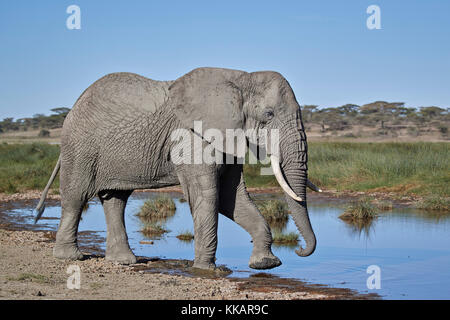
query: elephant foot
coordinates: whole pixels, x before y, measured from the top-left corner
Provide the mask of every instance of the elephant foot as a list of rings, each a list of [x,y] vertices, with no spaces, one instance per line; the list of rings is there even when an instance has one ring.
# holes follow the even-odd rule
[[[107,249],[106,251],[105,258],[108,262],[109,261],[125,265],[131,264],[135,264],[137,262],[137,258],[129,248],[127,244],[126,248],[119,248]]]
[[[216,266],[214,262],[202,262],[194,261],[194,263],[192,267],[193,268],[201,269],[206,270],[214,271],[216,268]]]
[[[191,274],[195,276],[204,276],[208,277],[213,276],[215,277],[220,276],[226,276],[232,273],[232,270],[222,265],[218,266],[217,266],[213,263],[202,263],[194,262],[194,264],[188,269]]]
[[[267,255],[255,256],[252,256],[249,263],[249,267],[253,269],[271,269],[279,266],[282,264],[280,260],[275,256],[271,254]]]
[[[53,255],[54,257],[59,259],[76,260],[83,260],[84,258],[85,257],[76,244],[55,244],[55,245],[53,249]]]

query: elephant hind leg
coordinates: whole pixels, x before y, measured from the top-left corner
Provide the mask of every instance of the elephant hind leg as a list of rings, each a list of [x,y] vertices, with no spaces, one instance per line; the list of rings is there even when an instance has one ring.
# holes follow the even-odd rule
[[[107,244],[105,256],[106,260],[112,261],[123,264],[131,264],[136,263],[137,259],[129,247],[124,218],[125,208],[128,199],[132,192],[133,191],[109,191],[106,193],[100,193],[99,195],[104,209],[107,226]]]
[[[63,192],[61,201],[62,211],[59,227],[56,236],[56,242],[53,251],[53,256],[60,259],[79,260],[83,259],[84,256],[79,249],[77,243],[77,234],[79,223],[83,208],[87,202],[87,198],[80,193],[73,192],[69,193]]]

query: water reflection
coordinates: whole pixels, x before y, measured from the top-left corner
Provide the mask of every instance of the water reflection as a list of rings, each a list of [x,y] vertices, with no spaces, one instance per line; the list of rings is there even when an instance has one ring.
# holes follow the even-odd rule
[[[410,215],[414,216],[416,219],[435,223],[442,223],[449,222],[450,220],[450,215],[448,212],[438,211],[420,211],[416,210],[412,212],[411,211]]]
[[[282,233],[285,231],[288,224],[289,219],[284,220],[286,221],[277,221],[271,220],[273,221],[268,221],[269,226],[273,233]]]
[[[361,238],[362,234],[366,239],[370,239],[371,235],[374,235],[375,230],[376,218],[372,219],[347,219],[339,217],[342,222],[344,223],[348,230],[350,235],[359,239]]]

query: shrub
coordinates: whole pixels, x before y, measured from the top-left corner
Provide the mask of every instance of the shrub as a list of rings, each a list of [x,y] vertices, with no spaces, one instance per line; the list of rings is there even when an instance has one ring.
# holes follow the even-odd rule
[[[287,233],[283,233],[275,232],[272,236],[274,245],[283,246],[297,246],[299,240],[299,236],[297,233],[293,232]]]
[[[432,195],[425,198],[421,201],[418,203],[417,207],[421,209],[431,210],[442,211],[450,211],[450,198],[448,197],[441,197],[437,195]]]
[[[154,199],[147,200],[141,208],[140,212],[136,215],[142,218],[148,220],[157,221],[167,219],[175,214],[176,208],[174,201],[168,197],[162,196]]]
[[[446,136],[448,133],[448,126],[441,124],[438,127],[438,129],[443,136]]]
[[[40,137],[50,137],[50,131],[46,130],[47,129],[44,129],[40,130],[40,131],[38,135]]]
[[[261,213],[268,222],[285,222],[289,219],[288,214],[289,212],[285,203],[279,200],[267,200],[269,201],[264,201],[264,202],[257,205],[258,208]]]
[[[344,213],[338,217],[344,220],[370,220],[376,217],[375,209],[371,202],[368,198],[362,198],[358,200],[353,202],[348,206]]]
[[[165,233],[170,232],[158,223],[150,222],[145,222],[142,228],[141,229],[141,233],[142,233],[147,237],[151,238],[155,237],[159,237],[163,235]]]
[[[184,231],[175,237],[182,241],[189,242],[193,240],[194,239],[194,235],[189,231]]]

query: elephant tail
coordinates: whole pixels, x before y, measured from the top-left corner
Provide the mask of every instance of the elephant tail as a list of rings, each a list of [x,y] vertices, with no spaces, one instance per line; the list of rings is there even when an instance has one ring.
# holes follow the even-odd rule
[[[45,209],[45,205],[44,203],[49,190],[53,182],[54,181],[59,170],[61,165],[61,154],[58,159],[57,163],[47,184],[42,194],[39,202],[35,209],[35,213],[36,213],[34,221],[35,225],[42,215]]]

